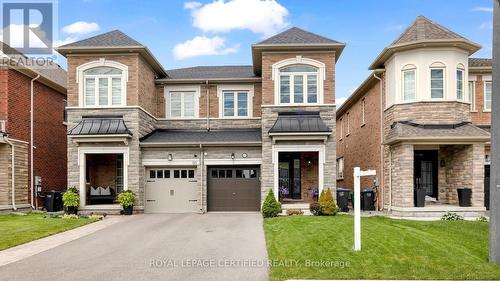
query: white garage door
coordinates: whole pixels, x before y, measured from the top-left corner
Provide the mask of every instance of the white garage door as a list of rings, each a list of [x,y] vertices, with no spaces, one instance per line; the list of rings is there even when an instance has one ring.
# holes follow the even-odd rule
[[[199,184],[197,180],[196,168],[187,168],[149,168],[146,172],[147,177],[145,195],[146,199],[145,208],[145,213],[172,213],[195,212],[199,211],[198,201],[199,192]]]

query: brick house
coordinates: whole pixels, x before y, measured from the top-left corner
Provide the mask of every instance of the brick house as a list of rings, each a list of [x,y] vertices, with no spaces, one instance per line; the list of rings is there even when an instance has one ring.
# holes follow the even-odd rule
[[[26,209],[33,207],[40,206],[41,200],[38,196],[49,190],[64,190],[66,186],[66,146],[65,104],[66,100],[66,72],[56,64],[41,68],[27,67],[26,57],[2,42],[2,63],[0,67],[0,211],[9,211],[13,209]],[[41,177],[41,189],[39,193],[33,192],[31,180],[30,142],[31,138],[30,117],[31,90],[33,90],[33,177]],[[20,62],[18,65],[8,62]]]
[[[113,31],[60,47],[58,51],[68,58],[68,184],[80,190],[80,209],[84,212],[100,211],[117,212],[121,209],[116,203],[116,194],[127,189],[137,193],[135,211],[156,212],[258,211],[269,190],[273,190],[276,197],[287,206],[306,209],[324,188],[336,189],[335,168],[335,65],[345,45],[333,40],[296,28],[292,28],[252,46],[253,65],[233,66],[205,66],[165,70],[145,46],[119,31]]]
[[[377,200],[378,209],[387,211],[395,216],[438,216],[447,211],[459,212],[465,215],[479,215],[485,211],[485,197],[484,182],[489,180],[489,134],[491,103],[491,59],[469,58],[480,46],[420,15],[392,44],[385,48],[370,66],[371,74],[337,111],[337,183],[338,187],[353,188],[353,168],[358,166],[362,169],[376,169],[377,177],[363,179],[362,188],[372,188],[375,183],[379,185]],[[459,207],[457,194],[459,187],[472,189],[472,207]],[[415,188],[425,188],[425,207],[415,207]]]

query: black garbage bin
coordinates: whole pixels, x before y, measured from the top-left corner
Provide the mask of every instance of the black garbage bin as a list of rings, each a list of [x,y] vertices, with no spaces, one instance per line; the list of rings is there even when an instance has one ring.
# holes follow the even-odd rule
[[[471,205],[471,198],[472,190],[468,188],[460,188],[458,189],[457,189],[459,204],[460,207],[470,207]]]
[[[45,192],[44,203],[44,208],[45,208],[47,212],[56,212],[61,211],[63,206],[62,201],[62,193],[59,191],[47,191],[49,192]]]
[[[348,204],[349,196],[349,195],[351,191],[350,189],[341,188],[337,188],[336,192],[337,204],[341,211],[344,212],[348,212],[349,210]]]
[[[425,203],[426,189],[424,188],[415,188],[414,191],[414,203],[415,207],[425,207]]]
[[[374,205],[375,200],[374,196],[375,196],[373,189],[365,189],[361,191],[361,209],[364,211],[374,211],[375,209],[375,203]]]

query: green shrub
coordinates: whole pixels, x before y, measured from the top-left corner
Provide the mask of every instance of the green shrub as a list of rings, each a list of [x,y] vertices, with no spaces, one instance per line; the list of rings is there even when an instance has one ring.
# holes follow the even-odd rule
[[[310,204],[309,209],[311,213],[315,216],[316,216],[320,215],[320,206],[318,202],[314,202]]]
[[[118,194],[118,200],[119,204],[123,207],[133,206],[134,205],[135,197],[135,193],[129,190],[127,190]]]
[[[263,204],[262,209],[262,214],[264,218],[276,217],[281,211],[281,203],[278,202],[275,198],[274,194],[272,190],[270,190]]]
[[[319,198],[320,214],[320,215],[329,216],[335,216],[338,211],[338,209],[335,202],[334,202],[332,194],[330,189],[329,188],[327,189],[322,191]]]
[[[78,207],[79,205],[79,193],[77,189],[73,187],[71,187],[67,189],[67,190],[63,195],[62,199],[63,201],[63,205],[66,207]]]
[[[441,220],[448,221],[459,221],[464,220],[464,218],[456,213],[448,212],[441,217]]]
[[[488,222],[488,218],[484,216],[481,216],[477,218],[477,221],[482,222]]]

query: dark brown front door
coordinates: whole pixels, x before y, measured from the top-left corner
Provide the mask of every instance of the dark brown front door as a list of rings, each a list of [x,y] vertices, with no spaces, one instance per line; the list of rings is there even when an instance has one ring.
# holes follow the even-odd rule
[[[209,167],[208,172],[208,190],[207,195],[208,211],[260,211],[260,170],[258,167],[234,166],[232,167]]]

